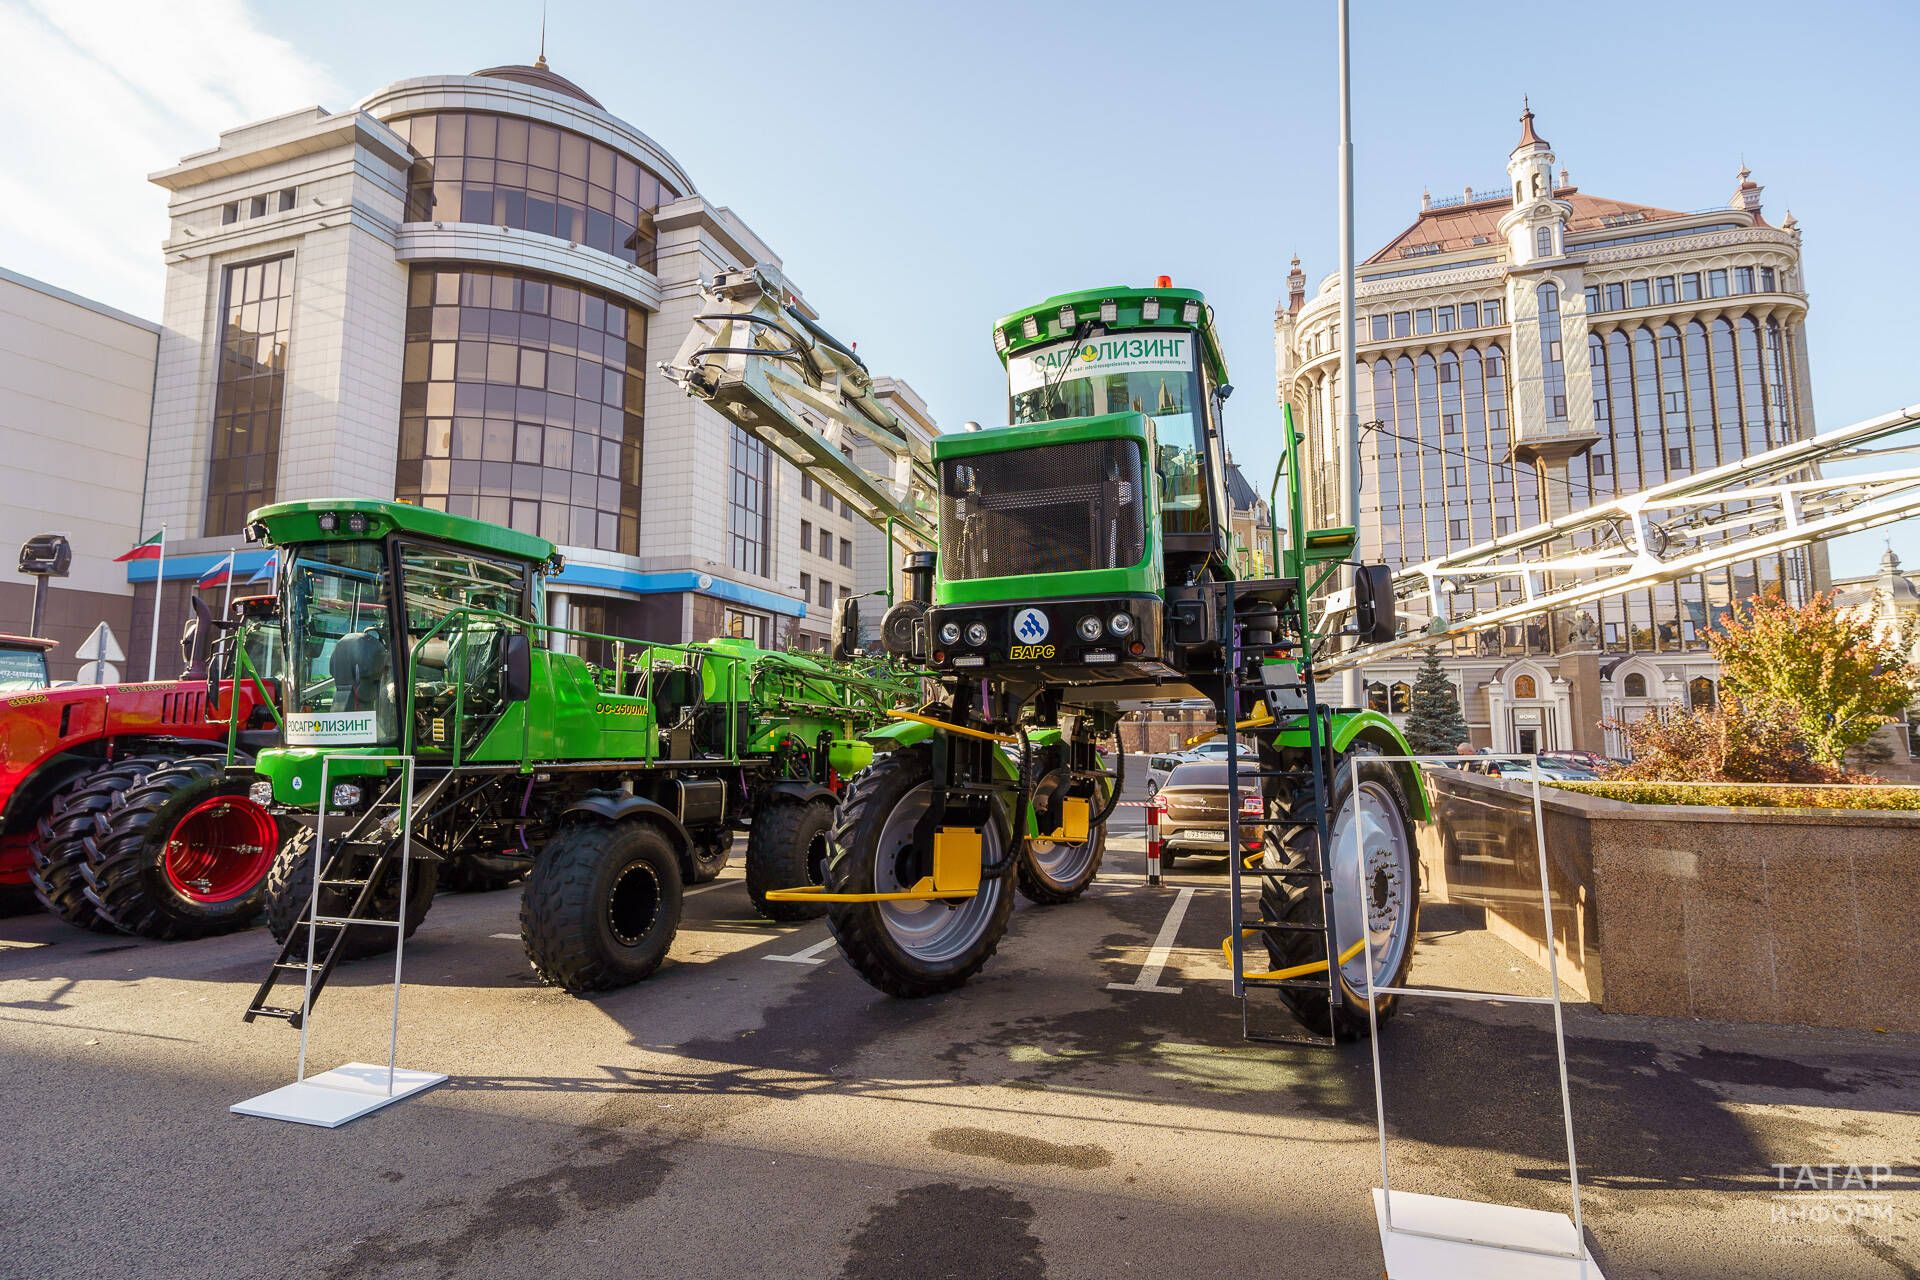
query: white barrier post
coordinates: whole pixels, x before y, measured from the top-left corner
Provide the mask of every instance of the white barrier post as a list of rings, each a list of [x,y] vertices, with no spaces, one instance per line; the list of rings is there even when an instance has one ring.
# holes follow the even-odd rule
[[[1161,832],[1162,798],[1157,794],[1149,800],[1147,814],[1146,877],[1148,886],[1162,886],[1161,861],[1162,849]]]

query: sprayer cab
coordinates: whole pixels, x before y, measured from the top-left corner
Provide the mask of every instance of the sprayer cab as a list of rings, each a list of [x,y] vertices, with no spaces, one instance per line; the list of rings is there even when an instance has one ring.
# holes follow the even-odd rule
[[[1185,590],[1232,576],[1221,410],[1230,388],[1207,304],[1198,292],[1164,286],[1154,289],[1107,288],[1060,295],[998,321],[993,340],[1008,375],[1010,426],[940,436],[931,448],[940,483],[940,548],[925,629],[926,655],[935,669],[962,675],[987,671],[1078,684],[1159,686],[1182,673],[1185,648],[1214,639],[1211,627],[1185,634],[1174,612]]]

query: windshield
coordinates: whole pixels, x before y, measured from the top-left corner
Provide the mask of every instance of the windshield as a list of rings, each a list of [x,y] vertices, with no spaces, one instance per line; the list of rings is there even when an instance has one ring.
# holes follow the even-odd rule
[[[287,573],[285,623],[289,646],[289,713],[288,742],[393,742],[397,729],[391,651],[388,577],[383,543],[366,541],[327,543],[298,548]]]
[[[48,672],[44,652],[40,650],[0,649],[0,693],[40,689],[49,685]]]
[[[1154,421],[1163,521],[1168,532],[1207,532],[1203,459],[1206,444],[1193,334],[1178,331],[1093,337],[1079,343],[1062,342],[1012,356],[1007,362],[1013,423],[1020,424],[1121,412],[1143,413]]]

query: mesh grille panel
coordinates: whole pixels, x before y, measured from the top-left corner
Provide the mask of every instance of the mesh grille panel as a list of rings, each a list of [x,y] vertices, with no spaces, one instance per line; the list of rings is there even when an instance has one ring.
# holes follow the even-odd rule
[[[1103,440],[1042,446],[944,461],[940,522],[942,575],[952,580],[1127,567],[1137,564],[1145,553],[1139,446],[1132,440]]]

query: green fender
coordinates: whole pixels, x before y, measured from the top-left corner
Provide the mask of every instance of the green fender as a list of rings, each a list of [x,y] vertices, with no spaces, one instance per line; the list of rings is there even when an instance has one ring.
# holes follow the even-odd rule
[[[1332,732],[1330,748],[1340,754],[1356,743],[1368,744],[1387,756],[1406,756],[1414,754],[1401,731],[1388,717],[1376,711],[1334,711],[1330,717]],[[1393,766],[1399,774],[1416,821],[1429,821],[1434,811],[1419,767],[1409,762],[1400,762]],[[1276,733],[1276,742],[1280,745],[1304,749],[1309,746],[1307,727],[1303,719]]]

